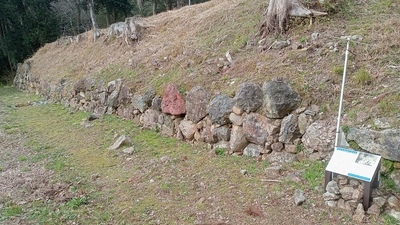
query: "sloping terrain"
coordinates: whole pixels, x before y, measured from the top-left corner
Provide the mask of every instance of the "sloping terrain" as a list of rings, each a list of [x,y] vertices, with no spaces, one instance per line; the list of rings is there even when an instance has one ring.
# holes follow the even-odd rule
[[[196,85],[200,85],[211,91],[233,95],[238,84],[247,81],[262,83],[281,76],[294,87],[304,99],[303,104],[318,104],[325,115],[336,114],[343,70],[346,41],[343,36],[354,36],[351,42],[345,96],[344,112],[348,114],[346,123],[369,123],[361,118],[360,112],[364,112],[373,117],[391,117],[396,116],[400,98],[397,86],[399,79],[400,30],[396,28],[400,25],[400,4],[392,0],[382,1],[378,0],[368,1],[359,0],[343,1],[334,1],[329,8],[329,16],[316,18],[313,25],[309,26],[309,20],[295,18],[290,21],[290,30],[284,35],[271,35],[266,41],[271,44],[276,40],[289,40],[291,44],[286,48],[279,50],[271,49],[265,52],[259,52],[257,32],[263,19],[263,14],[267,6],[267,1],[226,0],[209,2],[163,13],[147,18],[143,18],[141,22],[148,27],[138,43],[128,46],[120,38],[105,42],[105,34],[95,44],[90,37],[85,41],[67,44],[60,42],[51,43],[40,49],[32,58],[32,74],[48,81],[57,82],[63,78],[67,79],[69,85],[82,77],[90,77],[107,81],[118,78],[122,78],[129,83],[134,92],[144,92],[150,85],[161,93],[169,82],[177,83],[182,91],[187,91]],[[226,57],[228,51],[234,61],[230,64]],[[85,36],[91,36],[89,31]]]
[[[49,183],[41,196],[25,201],[0,195],[0,220],[16,224],[40,223],[45,224],[357,224],[348,213],[338,209],[325,207],[321,187],[324,162],[309,163],[305,161],[285,167],[279,176],[266,180],[265,169],[270,165],[249,158],[217,155],[202,145],[182,143],[175,139],[162,137],[154,131],[143,131],[131,123],[108,115],[89,124],[85,119],[89,114],[82,112],[72,112],[60,105],[47,105],[12,107],[20,103],[36,100],[32,96],[19,93],[4,95],[11,90],[0,89],[3,99],[0,105],[0,112],[5,124],[0,134],[3,145],[31,146],[20,151],[7,152],[7,148],[1,148],[7,156],[0,159],[0,172],[7,174],[13,167],[16,174],[23,174],[19,179],[28,179],[30,186],[18,185],[24,182],[17,179],[14,186],[3,180],[4,193],[25,197],[17,193],[40,192],[45,187],[35,184],[42,182]],[[169,82],[177,83],[183,92],[199,84],[212,93],[234,94],[239,84],[246,81],[261,83],[279,77],[283,78],[301,94],[304,105],[315,104],[320,107],[320,114],[334,120],[338,105],[346,42],[342,36],[355,36],[351,43],[344,107],[346,124],[369,124],[368,118],[387,117],[396,126],[400,95],[398,88],[400,60],[398,56],[400,52],[400,4],[394,0],[371,0],[332,1],[329,16],[316,19],[311,27],[307,19],[291,19],[291,30],[283,35],[272,35],[266,41],[271,44],[276,40],[289,40],[291,44],[284,49],[271,49],[265,52],[259,52],[257,34],[268,1],[214,0],[207,3],[185,7],[141,20],[148,27],[138,43],[129,46],[122,40],[116,38],[106,41],[105,35],[93,43],[88,32],[85,39],[79,42],[63,40],[45,45],[31,59],[33,77],[56,83],[63,79],[71,86],[82,77],[108,81],[122,77],[135,92],[143,92],[151,85],[160,95]],[[106,149],[113,143],[113,139],[124,133],[131,138],[136,151],[131,155]],[[307,200],[302,206],[295,206],[292,195],[297,188],[304,190]],[[54,172],[50,180],[32,176],[29,180],[30,172],[44,168]],[[363,221],[368,224],[390,224],[391,220],[384,217],[367,216]],[[13,135],[23,135],[18,141],[12,141]],[[234,61],[228,62],[227,51]],[[15,160],[8,164],[10,157]]]

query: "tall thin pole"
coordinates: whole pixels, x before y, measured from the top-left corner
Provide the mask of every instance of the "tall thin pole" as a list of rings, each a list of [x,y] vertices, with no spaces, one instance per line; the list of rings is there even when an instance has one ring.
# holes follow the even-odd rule
[[[346,74],[348,57],[349,50],[349,46],[350,38],[348,38],[347,41],[347,45],[345,55],[345,60],[343,74],[341,90],[339,106],[337,123],[336,132],[335,147],[337,147],[339,141],[340,131],[340,124],[342,109],[343,96],[345,83]]]

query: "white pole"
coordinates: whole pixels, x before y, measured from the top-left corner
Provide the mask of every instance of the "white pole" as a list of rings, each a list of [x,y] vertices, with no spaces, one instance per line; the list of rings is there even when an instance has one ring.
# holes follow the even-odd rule
[[[350,38],[348,38],[347,41],[347,45],[345,55],[345,60],[343,74],[341,90],[339,106],[337,123],[336,132],[335,147],[337,147],[339,141],[340,131],[340,124],[342,109],[343,96],[344,90],[346,73],[348,56],[349,50],[349,46]]]
[[[191,0],[189,0],[189,7],[191,4]]]

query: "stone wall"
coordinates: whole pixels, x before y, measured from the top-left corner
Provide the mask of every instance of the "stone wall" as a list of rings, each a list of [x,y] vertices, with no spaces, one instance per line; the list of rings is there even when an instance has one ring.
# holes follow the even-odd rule
[[[254,157],[260,160],[268,160],[273,166],[304,159],[314,160],[329,159],[333,152],[336,126],[336,118],[325,120],[319,120],[319,108],[315,105],[301,105],[301,97],[287,83],[280,79],[267,82],[261,85],[250,82],[239,85],[234,97],[230,97],[224,94],[213,96],[201,86],[195,86],[186,93],[180,93],[177,85],[169,83],[162,96],[158,96],[150,86],[145,93],[135,93],[120,79],[107,82],[84,78],[73,84],[64,79],[55,84],[51,84],[43,80],[36,78],[30,74],[30,62],[20,65],[14,84],[19,88],[40,94],[51,101],[60,102],[69,107],[90,112],[99,116],[106,114],[115,114],[123,118],[132,120],[138,125],[146,129],[158,129],[162,135],[178,138],[185,141],[206,143],[213,149],[219,152],[223,150],[228,154]],[[394,134],[400,133],[396,128],[388,131],[391,135],[377,135],[382,132],[351,128],[349,132],[350,139],[359,141],[364,148],[372,153],[383,153],[382,157],[395,161],[400,161],[400,138]],[[326,193],[324,197],[328,206],[335,206],[356,211],[359,202],[362,197],[359,183],[349,182],[351,189],[342,187],[336,193]],[[391,176],[396,184],[400,183],[400,174],[397,163],[396,169]],[[373,201],[373,207],[379,204],[379,209],[375,210],[374,214],[382,208],[379,198]],[[352,198],[347,199],[348,191],[352,193]],[[346,185],[342,178],[340,184]],[[370,138],[371,134],[379,139]],[[367,148],[372,145],[373,149]]]

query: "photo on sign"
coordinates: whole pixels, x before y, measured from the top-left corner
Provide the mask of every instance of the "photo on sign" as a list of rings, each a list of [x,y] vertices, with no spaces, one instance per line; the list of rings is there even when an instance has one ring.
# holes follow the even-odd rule
[[[377,161],[378,159],[379,158],[374,155],[367,153],[360,152],[356,160],[356,163],[368,166],[374,166]]]

